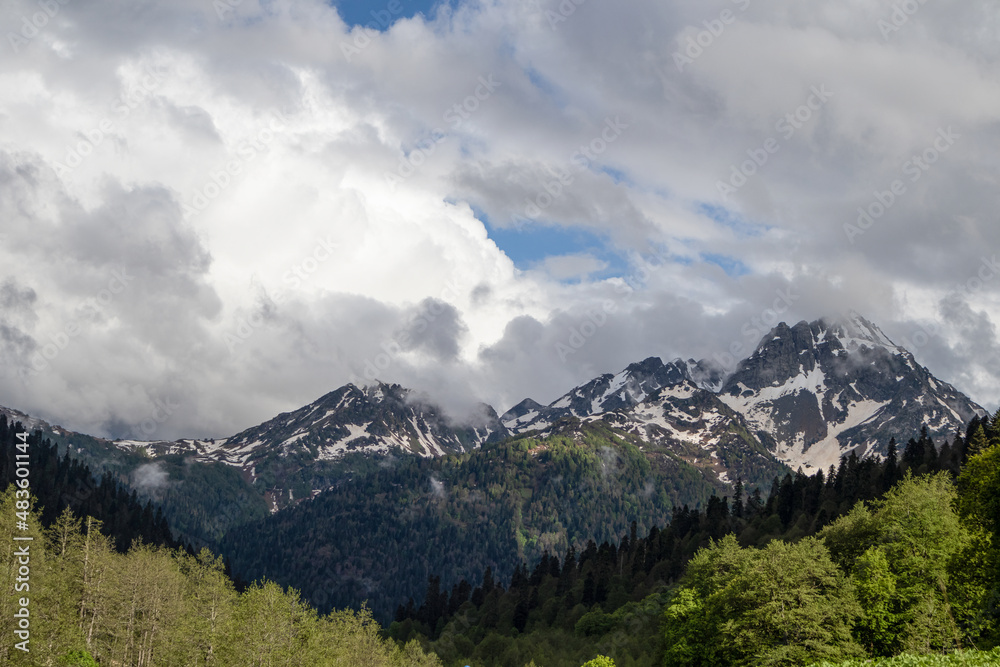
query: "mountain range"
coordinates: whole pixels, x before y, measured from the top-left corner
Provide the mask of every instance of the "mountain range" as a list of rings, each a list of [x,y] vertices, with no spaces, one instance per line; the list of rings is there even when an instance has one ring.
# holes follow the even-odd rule
[[[711,362],[650,357],[581,384],[546,405],[526,398],[502,414],[484,403],[473,423],[457,424],[428,397],[395,384],[345,385],[304,406],[225,438],[166,441],[106,440],[68,431],[7,408],[7,417],[43,431],[61,448],[97,470],[107,470],[159,505],[176,536],[193,546],[210,545],[231,560],[234,573],[248,581],[264,576],[299,589],[318,607],[355,606],[368,599],[381,618],[419,591],[432,573],[456,581],[491,567],[498,577],[509,577],[520,562],[582,546],[589,540],[613,540],[633,522],[640,532],[665,525],[680,506],[704,507],[712,495],[731,495],[737,480],[766,496],[773,480],[800,469],[806,474],[838,465],[842,456],[879,457],[894,437],[901,444],[923,432],[938,442],[951,438],[985,410],[931,373],[867,319],[855,315],[775,326],[731,373]]]
[[[846,318],[799,323],[791,327],[782,322],[764,336],[752,354],[726,377],[709,362],[677,359],[665,364],[655,357],[633,364],[616,375],[606,374],[576,388],[545,407],[527,398],[500,417],[512,434],[547,429],[560,418],[570,415],[586,420],[602,418],[649,439],[665,440],[676,445],[695,444],[711,455],[718,445],[717,429],[721,423],[733,423],[750,431],[776,458],[794,469],[802,467],[806,473],[838,464],[840,457],[856,451],[857,455],[884,454],[891,437],[904,441],[925,426],[930,436],[939,439],[952,436],[974,416],[986,412],[952,386],[933,377],[905,348],[896,345],[875,325],[856,313]]]
[[[984,409],[918,364],[910,351],[893,343],[877,326],[855,313],[845,317],[776,325],[732,373],[724,373],[714,362],[651,357],[579,385],[545,406],[527,397],[501,415],[484,403],[475,424],[456,424],[428,398],[401,386],[377,381],[368,386],[345,385],[300,408],[226,438],[167,441],[107,440],[87,437],[92,463],[107,462],[111,445],[139,462],[177,459],[233,467],[274,512],[330,488],[368,460],[405,455],[432,457],[465,452],[517,435],[542,436],[558,432],[572,420],[601,421],[644,442],[666,447],[719,485],[731,484],[737,475],[754,478],[753,470],[772,469],[782,464],[808,472],[838,464],[839,458],[853,451],[860,456],[884,454],[890,437],[903,441],[925,427],[934,439],[948,438]],[[66,439],[71,433],[6,408],[7,415]]]

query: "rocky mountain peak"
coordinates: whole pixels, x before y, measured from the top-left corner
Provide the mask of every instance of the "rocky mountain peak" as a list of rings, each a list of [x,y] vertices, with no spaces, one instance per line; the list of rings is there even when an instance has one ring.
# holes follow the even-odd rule
[[[873,323],[856,312],[853,311],[845,315],[828,322],[824,319],[819,321],[832,336],[836,338],[843,348],[849,350],[866,345],[870,347],[880,347],[893,351],[897,351],[901,349],[886,336],[884,332]]]
[[[712,362],[678,358],[667,362],[653,355],[577,386],[546,406],[527,397],[500,417],[486,404],[475,424],[457,425],[428,398],[401,386],[376,380],[363,386],[348,384],[297,410],[279,416],[224,440],[163,443],[119,442],[121,448],[143,447],[152,455],[190,452],[200,460],[224,462],[242,468],[253,479],[263,475],[277,483],[303,466],[334,464],[349,454],[386,455],[399,451],[428,457],[461,452],[520,433],[557,431],[569,422],[602,420],[635,435],[651,446],[664,448],[698,466],[709,465],[718,481],[727,479],[726,462],[743,446],[763,457],[752,468],[759,471],[769,469],[765,459],[772,454],[783,463],[809,471],[837,464],[841,456],[853,450],[860,455],[883,453],[890,437],[904,442],[925,427],[937,442],[952,435],[983,409],[918,364],[910,352],[894,343],[875,324],[854,313],[795,324],[779,323],[762,337],[754,352],[729,375]]]
[[[905,349],[893,343],[876,325],[854,311],[843,316],[793,324],[779,323],[763,336],[754,351],[727,378],[721,369],[705,361],[675,359],[665,364],[656,356],[631,364],[617,374],[606,374],[580,385],[549,405],[523,402],[500,418],[512,433],[550,429],[564,417],[612,419],[644,433],[672,433],[675,444],[688,419],[677,406],[679,399],[720,414],[712,401],[719,401],[746,422],[752,434],[786,464],[811,470],[837,464],[841,456],[855,449],[859,455],[883,453],[890,437],[904,442],[925,427],[937,441],[951,437],[982,409],[948,384],[936,379]],[[659,403],[665,395],[673,405],[669,410]]]
[[[925,425],[934,439],[949,437],[983,409],[946,383],[936,380],[905,349],[895,345],[877,326],[855,312],[843,317],[798,323],[791,327],[781,322],[765,335],[753,354],[741,363],[723,386],[719,397],[729,406],[744,415],[764,441],[769,439],[780,459],[810,469],[836,464],[840,456],[854,449],[860,454],[883,454],[890,436],[904,442]]]
[[[629,408],[642,402],[648,396],[661,389],[678,385],[692,380],[690,368],[696,366],[697,362],[678,359],[665,363],[658,357],[653,356],[631,364],[616,374],[606,373],[571,390],[547,406],[543,406],[530,399],[521,402],[503,414],[500,419],[511,432],[522,432],[526,430],[543,430],[565,417],[583,418]],[[699,367],[699,376],[711,377],[711,372]]]

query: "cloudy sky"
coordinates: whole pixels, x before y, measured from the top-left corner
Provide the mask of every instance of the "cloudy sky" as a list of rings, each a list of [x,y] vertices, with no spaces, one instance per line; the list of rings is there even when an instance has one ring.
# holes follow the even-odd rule
[[[379,378],[425,391],[458,415],[479,399],[502,411],[528,395],[546,403],[578,383],[648,356],[710,358],[727,365],[748,354],[768,326],[857,310],[914,353],[923,365],[992,410],[1000,400],[1000,264],[1000,10],[993,2],[927,3],[893,0],[805,3],[793,0],[502,0],[323,2],[319,0],[7,0],[0,16],[0,403],[96,436],[227,436],[346,384]]]

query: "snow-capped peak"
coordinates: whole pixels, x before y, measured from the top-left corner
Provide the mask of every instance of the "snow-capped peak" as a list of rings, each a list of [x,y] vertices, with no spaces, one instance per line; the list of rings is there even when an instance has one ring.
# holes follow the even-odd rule
[[[902,351],[879,327],[856,312],[852,311],[845,316],[833,321],[828,327],[828,331],[832,338],[836,339],[844,349],[849,350],[857,349],[861,346],[885,348],[895,353]]]

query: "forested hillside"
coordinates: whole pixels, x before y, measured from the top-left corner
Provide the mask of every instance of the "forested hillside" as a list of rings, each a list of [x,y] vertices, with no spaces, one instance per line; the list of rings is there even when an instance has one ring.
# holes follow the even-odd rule
[[[267,516],[267,505],[264,491],[259,491],[245,479],[241,471],[223,463],[195,460],[187,454],[167,454],[151,458],[146,447],[121,447],[111,441],[65,430],[31,418],[42,435],[32,434],[33,438],[41,438],[55,449],[50,453],[37,452],[38,457],[59,459],[61,466],[72,466],[76,472],[69,473],[69,490],[60,491],[75,509],[91,514],[101,511],[92,496],[99,485],[105,486],[98,498],[116,493],[113,486],[130,496],[135,492],[135,504],[159,508],[175,539],[198,548],[206,546],[217,550],[217,542],[230,527]],[[117,547],[126,549],[135,535],[124,535]],[[57,512],[52,502],[43,504],[53,517]],[[11,427],[18,420],[1,415]],[[143,539],[158,541],[150,534]],[[108,506],[107,497],[99,505]],[[106,521],[107,531],[114,528]],[[10,465],[14,459],[8,458],[6,465]],[[66,463],[68,455],[73,464]],[[65,486],[60,480],[56,486]]]
[[[67,508],[48,529],[19,530],[15,525],[15,489],[0,494],[0,540],[4,544],[0,572],[5,590],[12,590],[23,559],[15,554],[13,536],[31,537],[29,586],[22,594],[29,597],[29,627],[14,616],[22,607],[15,595],[0,596],[0,637],[15,638],[15,629],[28,627],[27,643],[18,648],[13,640],[0,642],[0,664],[27,665],[157,665],[187,667],[198,665],[251,666],[278,665],[342,666],[366,664],[381,667],[432,667],[440,662],[412,643],[403,648],[379,638],[379,627],[366,610],[320,616],[300,599],[297,593],[268,582],[255,584],[239,594],[224,572],[222,561],[204,549],[197,557],[180,550],[137,543],[125,554],[117,553],[94,518],[78,519]]]
[[[379,667],[432,667],[440,664],[435,656],[425,654],[415,642],[403,647],[382,639],[380,628],[366,609],[319,615],[292,590],[284,590],[272,582],[258,581],[240,593],[226,574],[222,559],[204,549],[196,556],[184,550],[171,536],[162,513],[148,502],[143,504],[108,472],[96,481],[87,466],[67,455],[59,457],[56,446],[37,432],[30,434],[0,415],[0,481],[7,490],[0,495],[0,585],[11,594],[0,596],[0,637],[0,664],[87,667],[98,665],[282,665],[341,666],[367,664]],[[27,476],[15,474],[18,467],[30,470]],[[14,483],[27,478],[28,490]]]
[[[406,458],[349,481],[303,504],[232,532],[223,543],[223,552],[232,560],[234,573],[247,580],[263,576],[303,590],[303,595],[322,609],[358,604],[368,598],[377,617],[389,622],[397,605],[423,592],[429,574],[439,574],[449,581],[476,577],[488,566],[500,579],[508,579],[523,559],[537,560],[545,551],[562,553],[572,544],[581,549],[588,539],[613,540],[636,521],[641,533],[667,522],[674,507],[685,502],[704,503],[721,486],[665,448],[640,447],[603,423],[574,423],[560,434],[540,439],[522,437],[463,454],[431,459]]]
[[[886,460],[847,458],[827,473],[787,475],[774,483],[766,500],[738,489],[732,498],[711,497],[705,511],[677,510],[668,525],[644,535],[635,527],[619,541],[588,545],[582,553],[546,554],[531,567],[522,564],[506,589],[489,570],[471,583],[432,577],[422,604],[401,606],[389,632],[400,641],[425,636],[446,665],[522,666],[532,660],[540,667],[572,667],[603,653],[620,667],[647,665],[795,665],[818,661],[996,646],[1000,530],[1000,419],[975,421],[961,434],[937,447],[925,433],[907,443],[900,456],[891,442]]]
[[[151,544],[173,547],[182,545],[173,536],[163,513],[149,501],[143,503],[135,492],[119,482],[117,477],[108,472],[97,478],[88,466],[79,462],[68,453],[60,456],[56,445],[37,431],[26,436],[25,450],[30,451],[29,483],[41,509],[39,519],[43,526],[49,526],[68,506],[79,516],[90,516],[100,520],[105,535],[111,537],[115,548],[124,552],[136,538]],[[5,416],[0,415],[0,488],[5,488],[16,481],[16,457],[19,453],[17,433],[25,433],[20,423],[9,424]]]
[[[0,664],[123,665],[371,665],[375,667],[580,667],[795,665],[853,665],[870,658],[893,658],[884,665],[995,665],[1000,625],[1000,412],[937,446],[925,431],[882,460],[851,455],[826,472],[777,476],[767,496],[738,482],[731,496],[717,496],[699,472],[671,459],[651,457],[604,425],[584,425],[544,439],[519,438],[478,452],[379,469],[340,487],[341,514],[319,502],[307,503],[315,543],[325,532],[382,521],[389,527],[360,545],[427,534],[460,546],[476,525],[508,531],[509,580],[488,562],[475,577],[429,576],[421,605],[412,600],[398,608],[387,639],[370,611],[318,611],[295,590],[261,578],[240,592],[226,574],[222,559],[205,550],[196,556],[155,531],[164,519],[107,475],[96,483],[87,469],[37,434],[19,438],[20,427],[0,419],[4,481],[16,480],[17,456],[29,451],[33,499],[26,510],[15,485],[0,496],[1,575],[10,591],[24,574],[21,538],[30,537],[30,602],[9,595],[0,599],[0,633],[11,636],[24,625],[15,614],[30,608],[30,655],[11,642],[0,648]],[[421,562],[412,543],[390,541],[379,555],[389,573],[405,571],[405,559]],[[704,492],[704,509],[672,506],[679,494]],[[332,567],[351,558],[328,551],[307,567]],[[602,537],[576,549],[569,535],[587,529]],[[494,506],[506,510],[507,524],[494,524]],[[91,510],[106,517],[113,531],[96,518],[73,513]],[[443,548],[455,565],[466,550]],[[362,489],[372,490],[370,505],[358,504]],[[129,534],[134,541],[127,550],[115,548]],[[649,480],[657,480],[659,494],[648,494]],[[656,520],[670,506],[669,521]],[[681,480],[666,488],[662,479]],[[500,557],[504,541],[493,544]]]
[[[265,517],[268,513],[266,498],[244,480],[242,471],[226,464],[215,462],[193,462],[185,455],[176,454],[158,457],[155,462],[147,462],[134,469],[129,478],[135,479],[154,470],[160,481],[155,485],[144,486],[145,496],[153,499],[162,506],[165,517],[176,534],[196,548],[206,546],[217,551],[219,541],[228,530],[240,524]]]

